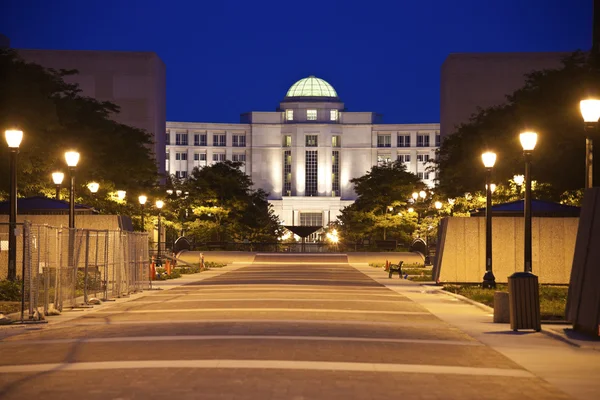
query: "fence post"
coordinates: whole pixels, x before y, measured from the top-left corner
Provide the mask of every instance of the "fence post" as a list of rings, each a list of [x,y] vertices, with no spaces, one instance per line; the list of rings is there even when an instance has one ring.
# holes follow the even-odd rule
[[[89,237],[90,233],[89,230],[85,230],[85,248],[84,275],[84,283],[83,281],[84,286],[83,290],[84,298],[84,304],[88,305],[88,295],[87,291],[88,287],[89,257]]]

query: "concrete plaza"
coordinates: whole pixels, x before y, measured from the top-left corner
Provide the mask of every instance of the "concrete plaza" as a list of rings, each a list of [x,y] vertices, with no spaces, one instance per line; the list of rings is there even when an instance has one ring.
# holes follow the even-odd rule
[[[429,287],[397,278],[389,280],[385,272],[362,264],[348,265],[345,256],[312,257],[303,263],[295,256],[257,256],[253,263],[242,263],[158,284],[163,290],[147,291],[87,310],[65,312],[46,325],[9,326],[0,328],[0,399],[44,398],[49,399],[285,399],[542,399],[594,398],[600,391],[600,352],[589,346],[578,347],[543,333],[510,331],[508,324],[493,324],[490,312]]]

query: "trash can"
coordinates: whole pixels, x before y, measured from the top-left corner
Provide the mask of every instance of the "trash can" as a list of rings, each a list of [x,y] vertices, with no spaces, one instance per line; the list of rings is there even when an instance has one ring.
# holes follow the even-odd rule
[[[510,316],[510,325],[512,330],[516,331],[520,329],[532,329],[538,332],[541,331],[540,309],[539,292],[538,277],[528,272],[518,272],[508,277],[509,302]]]

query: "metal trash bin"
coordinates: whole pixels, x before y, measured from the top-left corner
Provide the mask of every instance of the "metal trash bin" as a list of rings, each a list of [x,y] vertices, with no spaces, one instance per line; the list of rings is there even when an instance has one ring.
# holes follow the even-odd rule
[[[532,329],[538,332],[541,331],[540,306],[539,293],[538,277],[528,272],[518,272],[508,277],[509,303],[510,315],[510,325],[512,330],[516,331],[520,329]]]

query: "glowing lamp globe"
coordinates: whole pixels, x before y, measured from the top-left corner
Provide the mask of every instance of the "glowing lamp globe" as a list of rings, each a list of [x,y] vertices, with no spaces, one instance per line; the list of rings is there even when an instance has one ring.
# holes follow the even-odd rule
[[[65,158],[66,162],[69,167],[76,167],[78,163],[80,158],[80,154],[78,152],[74,151],[67,151],[69,152],[65,152]]]
[[[496,154],[492,152],[486,152],[482,154],[482,159],[483,163],[486,168],[493,168],[495,164],[496,160]]]
[[[95,182],[91,182],[87,184],[87,186],[91,193],[97,193],[99,189],[99,183]]]
[[[143,205],[147,202],[147,196],[143,195],[140,195],[138,198],[140,204]]]
[[[6,130],[5,133],[5,138],[9,148],[17,148],[19,147],[23,137],[23,132],[19,130]]]
[[[536,145],[538,136],[537,133],[533,132],[524,132],[520,134],[520,140],[522,147],[524,151],[533,151]]]
[[[439,210],[442,208],[442,202],[438,201],[437,200],[434,204],[436,209]]]
[[[57,185],[61,185],[64,179],[64,173],[60,172],[55,172],[53,173],[52,174],[52,179],[54,184]]]
[[[524,175],[514,175],[513,178],[514,183],[519,186],[523,185],[525,179]]]
[[[118,199],[122,201],[126,196],[126,191],[122,190],[118,190],[117,193],[117,195]]]
[[[159,209],[163,208],[164,204],[165,203],[161,200],[157,200],[155,204],[158,209]]]
[[[600,118],[600,100],[592,99],[588,99],[580,101],[580,109],[584,122],[597,122]]]

